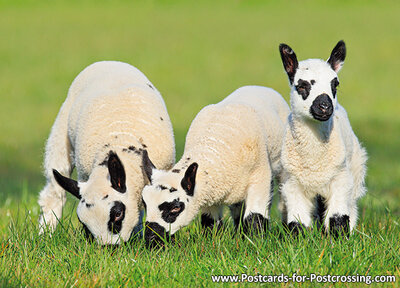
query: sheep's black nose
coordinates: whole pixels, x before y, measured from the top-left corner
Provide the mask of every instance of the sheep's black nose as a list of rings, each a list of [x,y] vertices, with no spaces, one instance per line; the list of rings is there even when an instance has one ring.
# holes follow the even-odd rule
[[[326,111],[330,106],[331,105],[327,102],[323,102],[319,104],[319,107],[322,109],[320,110],[325,110]]]
[[[145,233],[144,233],[146,244],[147,247],[152,248],[159,246],[164,246],[164,241],[169,239],[169,236],[164,227],[160,226],[158,223],[152,222],[146,222],[145,225]]]
[[[325,121],[329,119],[333,112],[333,104],[331,99],[328,95],[324,93],[315,98],[310,108],[310,112],[314,119],[321,121]]]

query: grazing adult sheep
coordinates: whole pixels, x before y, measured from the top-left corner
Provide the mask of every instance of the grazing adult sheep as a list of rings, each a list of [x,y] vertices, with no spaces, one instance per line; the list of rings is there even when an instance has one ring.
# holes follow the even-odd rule
[[[141,192],[147,180],[141,166],[143,151],[148,151],[156,164],[164,169],[170,168],[175,160],[175,151],[172,127],[163,98],[150,81],[136,68],[126,63],[110,61],[93,63],[82,71],[73,82],[52,128],[46,147],[44,165],[47,183],[40,193],[39,202],[42,212],[40,219],[40,234],[47,226],[53,231],[62,215],[62,209],[65,203],[65,189],[80,200],[77,209],[77,214],[85,229],[87,237],[95,238],[99,244],[116,244],[128,240],[139,219],[139,213],[142,208]],[[69,178],[75,166],[77,171],[78,182]]]
[[[282,43],[279,48],[284,67],[289,79],[291,90],[291,111],[287,125],[282,152],[282,159],[283,173],[281,191],[283,201],[281,206],[284,216],[284,221],[288,224],[289,230],[296,234],[301,229],[301,225],[311,226],[315,209],[324,222],[325,228],[335,236],[343,234],[348,235],[357,223],[357,200],[366,193],[364,183],[367,155],[365,149],[361,146],[350,125],[345,109],[337,101],[337,87],[339,83],[337,73],[341,68],[344,62],[346,54],[345,42],[340,41],[334,48],[327,62],[319,59],[309,59],[298,63],[295,52],[288,46]]]
[[[279,175],[281,170],[280,155],[285,123],[289,110],[287,103],[277,92],[269,88],[254,86],[247,86],[238,89],[220,103],[207,106],[201,110],[193,121],[187,134],[184,153],[181,159],[168,171],[156,169],[145,153],[143,166],[151,183],[143,189],[143,198],[146,208],[146,221],[145,238],[148,244],[161,241],[159,237],[165,233],[169,236],[190,223],[201,209],[202,216],[201,221],[203,227],[211,227],[222,218],[222,204],[230,205],[231,212],[236,228],[242,220],[244,233],[261,232],[266,228],[271,198],[271,182],[274,177]]]

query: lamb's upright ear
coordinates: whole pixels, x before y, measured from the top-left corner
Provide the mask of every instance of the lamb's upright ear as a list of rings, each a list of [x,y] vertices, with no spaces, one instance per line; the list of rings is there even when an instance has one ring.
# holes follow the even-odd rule
[[[151,183],[152,172],[155,167],[151,160],[150,159],[148,155],[148,154],[147,150],[143,150],[142,157],[142,164],[144,172],[150,183]]]
[[[182,187],[186,192],[188,196],[193,196],[194,192],[195,184],[195,180],[198,166],[199,165],[195,162],[188,167],[185,173],[184,177],[181,182],[181,185]]]
[[[337,73],[341,68],[343,65],[346,55],[346,46],[344,41],[342,40],[337,43],[337,44],[334,48],[328,60],[327,61],[330,65],[333,70]]]
[[[114,152],[110,152],[109,154],[108,163],[108,168],[110,176],[111,185],[113,189],[117,190],[118,192],[125,193],[126,191],[126,177],[124,168],[118,156]]]
[[[295,53],[294,52],[288,45],[284,44],[280,44],[279,47],[280,53],[284,68],[288,76],[290,84],[291,86],[293,83],[295,74],[298,67],[298,61]]]
[[[80,190],[78,186],[78,182],[72,179],[66,177],[60,174],[57,170],[53,169],[53,174],[57,182],[62,188],[70,193],[78,199],[81,199],[81,195],[79,194],[79,190]]]

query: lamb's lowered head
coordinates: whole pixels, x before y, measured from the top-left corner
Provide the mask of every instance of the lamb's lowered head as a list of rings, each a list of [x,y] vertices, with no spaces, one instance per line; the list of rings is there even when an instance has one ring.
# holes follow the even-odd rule
[[[333,50],[329,58],[326,62],[320,59],[310,59],[298,62],[296,55],[292,49],[287,44],[281,44],[279,48],[284,68],[288,76],[291,88],[291,107],[293,117],[300,118],[305,120],[310,119],[323,122],[329,120],[333,114],[337,105],[337,99],[336,94],[339,83],[337,74],[341,68],[344,62],[346,54],[346,47],[344,41],[339,41]]]
[[[198,211],[195,207],[195,199],[194,195],[196,183],[196,175],[198,167],[197,162],[191,163],[185,171],[173,169],[166,171],[156,169],[149,158],[147,153],[143,153],[143,167],[147,176],[150,181],[150,185],[145,186],[142,192],[143,201],[146,211],[145,237],[147,244],[162,243],[160,237],[168,239],[181,228],[188,225],[196,215]]]
[[[130,187],[127,184],[125,169],[118,155],[111,150],[104,162],[94,168],[91,173],[87,182],[79,182],[61,175],[57,170],[53,170],[54,176],[59,185],[75,197],[80,200],[77,209],[77,215],[79,220],[83,225],[86,237],[90,239],[96,239],[99,244],[117,244],[129,240],[133,230],[139,221],[139,208],[136,201],[132,201],[136,192],[134,187]],[[143,174],[141,173],[140,178],[143,183]],[[139,187],[143,186],[142,183],[137,183]]]

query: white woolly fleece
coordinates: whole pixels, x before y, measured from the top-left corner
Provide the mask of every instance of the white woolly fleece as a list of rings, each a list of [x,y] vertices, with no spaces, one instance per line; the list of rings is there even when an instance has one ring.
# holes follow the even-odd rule
[[[281,188],[282,200],[280,205],[284,220],[287,223],[300,221],[304,225],[309,227],[312,223],[312,211],[314,207],[314,197],[318,194],[325,198],[325,204],[327,208],[325,215],[325,227],[329,229],[329,219],[335,215],[348,215],[350,220],[350,231],[354,228],[357,222],[357,201],[366,191],[364,181],[366,170],[367,153],[359,142],[352,129],[345,109],[337,101],[337,96],[332,94],[331,81],[337,74],[326,61],[318,59],[309,59],[300,62],[291,88],[291,112],[286,127],[282,152],[283,175]],[[322,94],[328,95],[332,101],[334,109],[331,118],[324,122],[313,119],[310,113],[310,108],[316,98]],[[314,82],[307,99],[303,99],[297,92],[295,87],[300,79]]]
[[[68,177],[76,166],[81,196],[92,207],[88,208],[80,201],[77,212],[80,219],[101,243],[119,243],[119,236],[124,240],[128,239],[133,228],[138,222],[141,205],[141,191],[146,182],[141,167],[141,150],[146,149],[156,165],[163,169],[168,169],[173,165],[175,158],[175,151],[173,131],[166,107],[161,95],[144,74],[134,67],[123,62],[105,61],[92,64],[82,71],[73,82],[69,90],[68,95],[57,116],[46,145],[44,165],[47,184],[40,193],[39,203],[43,213],[40,219],[41,233],[46,223],[53,231],[62,213],[62,208],[65,202],[65,192],[54,179],[52,170],[56,169],[62,174]],[[106,165],[100,165],[107,157],[109,151],[116,152],[125,169],[127,192],[122,194],[111,188]],[[123,229],[120,236],[110,235],[106,230],[111,206],[114,200],[124,202],[127,208],[123,225],[130,228]],[[137,153],[127,148],[135,147]],[[107,195],[107,200],[100,200]]]
[[[245,201],[246,205],[245,217],[251,213],[259,213],[265,217],[269,214],[269,202],[271,198],[271,180],[274,176],[278,177],[281,171],[280,156],[285,123],[289,112],[289,107],[282,97],[275,91],[269,88],[254,86],[247,86],[238,89],[220,103],[207,106],[201,110],[193,121],[187,134],[184,153],[180,161],[169,171],[155,170],[152,176],[152,184],[144,188],[143,197],[147,207],[147,222],[155,222],[163,227],[172,234],[190,223],[201,209],[212,214],[218,214],[214,208],[224,204],[230,205]],[[182,201],[186,206],[174,223],[166,223],[163,219],[158,206],[165,202],[171,202],[175,200]],[[188,166],[195,162],[198,163],[194,196],[187,196],[180,183]],[[174,193],[158,187],[164,187],[178,189]]]

